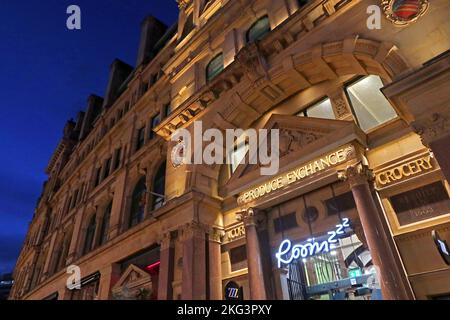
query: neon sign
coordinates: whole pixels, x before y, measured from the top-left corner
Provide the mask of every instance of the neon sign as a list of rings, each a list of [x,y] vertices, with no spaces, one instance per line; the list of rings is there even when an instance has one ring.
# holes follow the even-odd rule
[[[281,264],[290,264],[294,260],[301,258],[306,258],[318,254],[322,253],[326,253],[335,248],[335,245],[338,241],[337,236],[345,234],[344,229],[350,227],[348,218],[343,218],[341,224],[336,225],[336,229],[328,232],[329,236],[327,239],[320,242],[317,242],[314,238],[308,239],[306,243],[292,245],[292,242],[288,239],[283,241],[280,245],[276,256],[278,263],[278,268],[281,268]],[[284,258],[287,254],[288,258]]]

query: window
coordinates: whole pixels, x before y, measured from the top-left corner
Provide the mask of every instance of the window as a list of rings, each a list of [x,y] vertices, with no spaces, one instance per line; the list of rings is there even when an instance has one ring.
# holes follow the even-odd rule
[[[278,217],[273,220],[274,225],[274,229],[276,233],[279,233],[293,228],[298,227],[298,225],[295,212],[289,214]]]
[[[224,64],[223,53],[220,53],[220,54],[213,58],[208,64],[206,68],[206,79],[208,82],[212,80],[223,71],[224,67]]]
[[[258,20],[251,26],[247,32],[246,39],[248,43],[250,43],[261,39],[271,30],[270,28],[270,24],[268,16],[266,16],[268,15],[264,16]]]
[[[244,159],[246,154],[249,149],[248,143],[243,143],[235,147],[235,148],[231,153],[229,156],[230,157],[229,162],[231,166],[232,173],[234,173],[239,165]]]
[[[170,103],[169,103],[165,105],[164,108],[164,116],[167,117],[171,114],[173,110],[172,111],[172,107]]]
[[[151,86],[155,84],[157,82],[158,78],[158,73],[155,73],[150,76],[149,85]]]
[[[141,127],[143,128],[138,129],[137,135],[136,150],[137,151],[143,147],[145,142],[145,127]]]
[[[147,193],[147,190],[145,181],[145,177],[142,177],[136,185],[133,191],[132,195],[131,204],[131,208],[129,222],[129,226],[130,228],[136,225],[142,221],[144,217],[144,213]]]
[[[152,117],[151,121],[150,122],[149,139],[153,139],[155,135],[153,129],[157,127],[160,124],[161,120],[160,114],[155,115],[157,116]]]
[[[166,163],[164,162],[159,168],[155,176],[153,186],[153,199],[152,210],[155,210],[159,208],[163,205],[165,198],[165,179],[166,167]]]
[[[110,221],[110,217],[112,208],[112,202],[110,202],[106,208],[102,219],[100,233],[99,241],[99,245],[102,245],[106,243],[108,239],[108,234]]]
[[[121,161],[121,154],[122,149],[120,148],[119,148],[115,150],[114,157],[114,166],[113,170],[117,170],[119,168]]]
[[[102,168],[100,166],[99,169],[98,167],[96,171],[95,178],[94,187],[96,187],[100,184],[101,176],[101,172]]]
[[[89,223],[87,227],[86,232],[85,240],[83,250],[83,254],[86,254],[91,251],[91,250],[93,246],[94,237],[96,226],[96,217],[94,214],[89,221]]]
[[[380,90],[383,86],[380,76],[371,75],[360,79],[346,87],[346,92],[350,101],[358,123],[362,130],[367,131],[380,125],[396,117],[397,115],[395,111]]]
[[[118,112],[117,119],[120,120],[123,116],[123,111],[121,108]]]
[[[341,213],[346,211],[351,210],[356,208],[356,204],[355,204],[352,192],[351,191],[340,195],[338,195],[333,198],[332,198],[325,200],[325,205],[327,209],[327,215],[329,216]]]
[[[316,118],[331,119],[335,119],[335,117],[330,99],[328,98],[327,98],[301,111],[298,115],[299,116],[312,117]]]
[[[110,173],[111,164],[112,160],[111,156],[110,158],[108,158],[105,162],[105,168],[103,176],[102,180],[103,179],[104,179],[108,177]]]

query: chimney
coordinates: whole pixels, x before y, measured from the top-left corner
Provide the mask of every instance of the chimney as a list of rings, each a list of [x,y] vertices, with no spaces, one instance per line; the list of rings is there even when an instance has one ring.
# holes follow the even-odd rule
[[[166,32],[167,27],[164,23],[152,16],[148,16],[141,24],[141,35],[139,48],[137,60],[136,65],[139,66],[147,63],[153,58],[155,54],[154,49],[156,44]]]
[[[119,89],[132,72],[133,71],[133,67],[118,59],[115,59],[111,65],[110,70],[109,79],[104,101],[103,107],[106,108],[110,107],[114,103],[115,99],[119,96]]]
[[[90,95],[88,98],[87,108],[82,123],[80,130],[79,139],[82,140],[88,135],[92,128],[93,123],[100,114],[102,112],[103,98],[95,95]]]
[[[79,133],[82,127],[83,122],[85,114],[85,112],[81,111],[79,113],[78,111],[76,123],[74,130]]]

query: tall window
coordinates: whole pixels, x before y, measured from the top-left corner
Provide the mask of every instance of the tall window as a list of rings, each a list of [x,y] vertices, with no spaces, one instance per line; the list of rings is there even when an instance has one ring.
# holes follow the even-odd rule
[[[380,90],[384,86],[379,76],[371,75],[355,81],[346,87],[346,92],[348,96],[359,125],[363,131],[367,131],[380,125],[396,117],[397,115],[395,111]]]
[[[98,167],[95,174],[95,178],[94,187],[97,187],[100,183],[101,177],[101,173],[102,167]]]
[[[110,173],[111,163],[112,162],[112,158],[111,157],[109,158],[105,161],[105,168],[103,176],[103,180],[104,179],[108,177]]]
[[[113,170],[115,170],[119,168],[120,167],[121,159],[121,153],[122,149],[120,148],[119,148],[115,150],[114,157],[114,164],[113,162],[114,167]]]
[[[142,177],[136,185],[133,191],[132,195],[131,204],[131,208],[129,222],[129,226],[130,228],[136,225],[142,221],[144,217],[145,204],[147,191],[145,181],[145,177]]]
[[[83,252],[83,254],[86,254],[92,250],[93,245],[94,237],[96,226],[96,215],[94,214],[91,218],[87,227],[84,245]]]
[[[164,108],[164,116],[167,117],[171,114],[173,110],[172,111],[172,107],[170,103],[169,103],[165,105]]]
[[[327,98],[301,111],[298,115],[299,116],[311,117],[327,119],[335,119],[335,114],[334,114],[331,102],[329,98]]]
[[[220,53],[220,54],[214,57],[208,64],[206,68],[206,78],[208,82],[212,80],[223,71],[224,67],[224,64],[223,53]]]
[[[248,43],[250,43],[261,39],[271,30],[270,28],[270,24],[268,16],[266,15],[257,20],[249,29],[247,32],[246,39]]]
[[[166,163],[164,162],[160,167],[157,172],[154,179],[153,188],[153,197],[152,210],[155,210],[159,208],[163,205],[165,197],[165,181],[166,167]]]
[[[137,135],[136,150],[137,151],[143,147],[145,142],[145,127],[141,127],[143,128],[138,129]]]
[[[160,124],[161,120],[160,114],[159,113],[153,117],[152,118],[150,122],[149,139],[153,139],[155,136],[153,129],[157,127]]]
[[[101,224],[100,234],[99,241],[99,245],[102,245],[106,243],[108,239],[108,234],[110,222],[110,218],[112,207],[112,202],[110,202],[108,206],[106,208],[104,212]]]

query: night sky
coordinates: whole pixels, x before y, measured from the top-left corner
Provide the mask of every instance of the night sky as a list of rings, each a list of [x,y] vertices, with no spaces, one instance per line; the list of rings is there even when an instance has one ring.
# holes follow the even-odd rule
[[[0,273],[12,272],[46,176],[44,172],[50,158],[62,135],[63,126],[68,119],[76,117],[77,111],[85,108],[88,95],[92,93],[104,96],[110,64],[116,57],[134,66],[138,49],[140,24],[147,15],[153,15],[169,25],[176,21],[178,14],[176,0],[44,0],[0,0]],[[66,28],[66,8],[72,4],[80,6],[82,14],[82,30],[70,31]]]

